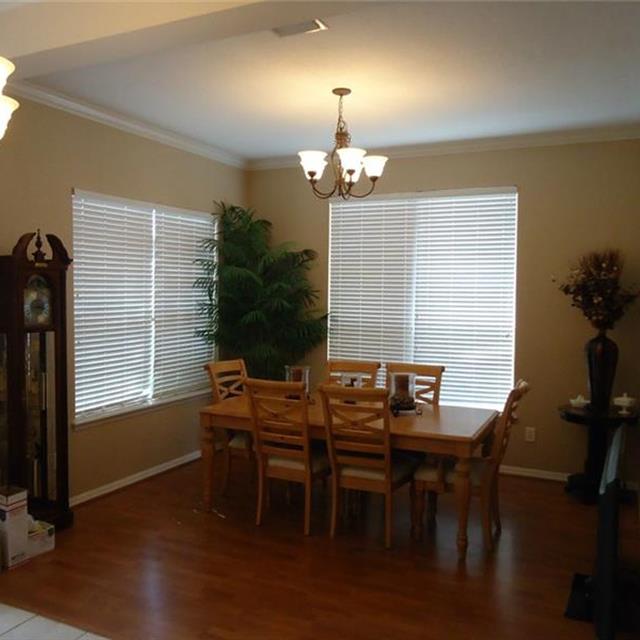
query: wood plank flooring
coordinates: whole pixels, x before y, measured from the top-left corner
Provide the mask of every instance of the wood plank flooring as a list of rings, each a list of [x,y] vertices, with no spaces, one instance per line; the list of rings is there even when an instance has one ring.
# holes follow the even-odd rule
[[[254,488],[249,471],[240,460],[232,471],[229,496],[215,499],[219,515],[200,511],[200,462],[188,465],[76,508],[75,528],[57,535],[57,550],[0,577],[0,601],[115,639],[186,640],[310,640],[323,639],[384,640],[585,639],[594,637],[591,625],[564,619],[563,613],[573,572],[591,573],[595,536],[596,509],[571,502],[558,483],[503,476],[501,496],[504,530],[494,555],[487,557],[482,550],[477,504],[473,505],[467,563],[458,564],[455,541],[456,521],[453,495],[441,499],[437,530],[420,544],[409,540],[408,493],[402,490],[395,504],[394,549],[385,552],[382,537],[382,501],[370,497],[362,513],[344,525],[334,542],[327,535],[329,495],[316,490],[312,536],[302,536],[302,495],[294,491],[292,504],[287,506],[283,487],[274,487],[271,508],[261,529],[254,526]],[[624,550],[637,561],[639,533],[636,511],[630,507],[623,512]]]

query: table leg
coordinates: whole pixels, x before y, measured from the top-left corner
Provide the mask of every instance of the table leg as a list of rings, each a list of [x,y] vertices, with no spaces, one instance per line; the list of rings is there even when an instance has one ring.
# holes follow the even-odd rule
[[[205,416],[201,420],[201,450],[203,470],[203,495],[204,511],[210,512],[213,505],[213,489],[214,467],[215,444],[214,439],[214,428],[209,425]]]
[[[470,470],[470,458],[460,458],[457,463],[456,468],[455,489],[457,501],[458,515],[458,522],[457,545],[460,559],[464,559],[468,545],[467,528],[469,515],[471,491],[470,480],[469,476]]]

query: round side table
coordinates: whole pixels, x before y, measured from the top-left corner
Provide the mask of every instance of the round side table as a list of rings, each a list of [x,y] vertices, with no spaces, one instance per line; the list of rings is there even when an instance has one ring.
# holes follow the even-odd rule
[[[634,410],[625,415],[621,415],[618,407],[611,407],[605,412],[592,412],[588,406],[581,408],[576,408],[569,405],[561,405],[559,411],[562,419],[571,423],[585,425],[588,429],[588,443],[587,456],[584,467],[584,472],[570,475],[565,486],[565,490],[585,504],[592,504],[597,503],[600,481],[608,446],[608,439],[609,431],[623,424],[636,425],[639,418],[638,412]]]

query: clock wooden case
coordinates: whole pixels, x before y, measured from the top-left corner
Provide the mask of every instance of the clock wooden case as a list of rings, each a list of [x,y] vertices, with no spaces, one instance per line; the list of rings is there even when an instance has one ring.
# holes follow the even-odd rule
[[[51,252],[42,251],[44,244],[39,231],[22,235],[10,255],[0,256],[0,485],[10,484],[27,488],[29,492],[29,511],[35,518],[54,523],[58,529],[72,524],[73,516],[69,506],[68,469],[68,416],[66,316],[66,277],[71,260],[62,242],[54,234],[45,235]]]

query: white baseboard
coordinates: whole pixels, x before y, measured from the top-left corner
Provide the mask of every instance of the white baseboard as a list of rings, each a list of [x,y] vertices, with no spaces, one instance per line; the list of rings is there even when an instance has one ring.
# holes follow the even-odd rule
[[[532,468],[514,466],[504,465],[500,465],[500,474],[532,478],[550,480],[560,482],[566,482],[569,473],[544,470]]]
[[[533,468],[519,467],[515,466],[501,465],[500,470],[501,474],[508,475],[548,480],[561,482],[565,483],[570,472],[559,472],[543,470]],[[626,488],[635,491],[640,491],[640,483],[634,481],[624,480],[623,483]]]
[[[198,450],[189,453],[178,458],[173,459],[142,471],[107,484],[71,497],[70,504],[72,507],[115,491],[143,480],[198,459],[201,457],[201,452]]]
[[[175,459],[163,463],[126,477],[88,491],[71,497],[70,503],[72,507],[136,483],[174,468],[196,460],[201,457],[201,452],[197,450]],[[506,465],[501,465],[500,474],[547,480],[559,482],[566,482],[569,473]],[[625,482],[628,489],[639,490],[638,482]]]

